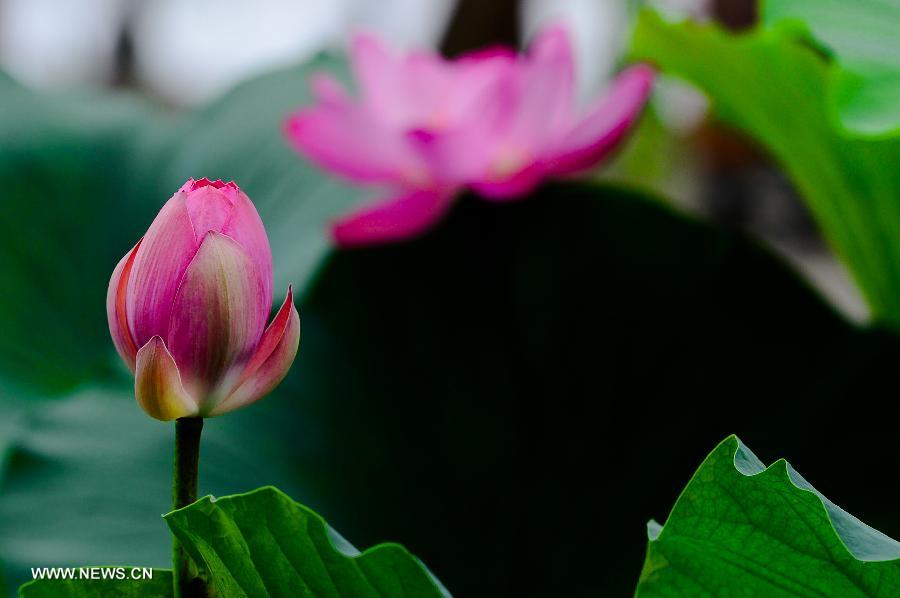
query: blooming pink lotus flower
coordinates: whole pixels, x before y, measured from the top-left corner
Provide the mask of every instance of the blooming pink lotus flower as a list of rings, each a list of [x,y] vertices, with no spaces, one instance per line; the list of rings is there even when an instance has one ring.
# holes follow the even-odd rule
[[[648,96],[655,76],[653,69],[643,63],[622,71],[602,97],[582,111],[577,108],[574,95],[574,62],[566,29],[553,27],[542,32],[522,56],[500,48],[467,55],[452,61],[431,53],[418,52],[399,57],[371,35],[356,36],[351,47],[351,64],[362,97],[354,101],[336,80],[320,73],[311,81],[315,104],[289,116],[285,128],[289,141],[305,158],[354,182],[388,187],[387,198],[340,219],[333,227],[334,239],[342,247],[404,240],[424,232],[443,216],[460,190],[468,186],[486,199],[503,200],[524,196],[547,178],[577,173],[595,166],[617,146],[639,115]]]
[[[107,295],[107,313],[112,339],[123,360],[135,374],[135,393],[139,404],[151,416],[162,421],[195,416],[210,417],[226,413],[260,399],[280,383],[292,363],[298,349],[300,325],[291,290],[271,324],[265,328],[272,304],[272,259],[266,232],[253,204],[234,182],[190,180],[165,204],[142,239],[123,257],[112,274]]]

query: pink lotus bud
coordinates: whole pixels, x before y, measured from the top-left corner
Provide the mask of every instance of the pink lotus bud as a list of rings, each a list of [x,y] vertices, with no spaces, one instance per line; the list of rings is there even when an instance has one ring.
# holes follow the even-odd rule
[[[193,416],[210,417],[226,413],[260,399],[279,384],[292,364],[299,345],[299,316],[293,304],[291,289],[271,325],[265,327],[272,304],[272,263],[267,234],[253,204],[234,182],[204,180],[189,180],[163,207],[142,239],[123,257],[112,274],[107,295],[107,314],[112,338],[121,357],[135,374],[135,393],[140,406],[151,416],[162,421]]]

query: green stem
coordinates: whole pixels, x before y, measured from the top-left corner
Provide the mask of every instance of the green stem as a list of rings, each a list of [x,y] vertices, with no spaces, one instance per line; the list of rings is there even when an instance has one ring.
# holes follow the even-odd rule
[[[196,502],[199,465],[200,439],[204,418],[196,417],[176,419],[176,433],[173,487],[173,508],[178,509]],[[199,574],[196,566],[176,537],[173,536],[173,560],[174,588],[176,598],[195,598],[206,596],[206,584]]]

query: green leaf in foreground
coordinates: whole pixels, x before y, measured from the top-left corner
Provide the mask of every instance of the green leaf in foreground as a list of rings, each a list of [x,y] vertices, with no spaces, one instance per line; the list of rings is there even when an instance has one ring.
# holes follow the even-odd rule
[[[215,499],[206,497],[187,507],[169,513],[165,518],[171,530],[185,546],[193,559],[206,571],[220,593],[226,596],[346,596],[350,597],[445,596],[446,592],[420,561],[399,544],[381,544],[360,553],[330,528],[320,516],[272,487],[264,487],[248,493]]]
[[[36,580],[23,585],[19,591],[20,598],[162,598],[172,595],[172,578],[171,571],[159,569],[152,569],[152,579],[93,580]],[[124,572],[126,576],[131,575],[131,568],[125,567]]]
[[[783,459],[766,468],[747,447],[731,435],[708,456],[680,496],[663,528],[652,521],[648,526],[650,540],[636,595],[641,597],[662,596],[746,596],[887,597],[900,595],[900,544],[856,519],[823,497]]]
[[[871,139],[847,138],[833,125],[825,92],[833,65],[816,52],[780,31],[757,31],[741,35],[732,35],[714,26],[685,22],[671,25],[649,10],[640,15],[633,39],[632,57],[656,63],[662,70],[692,82],[709,94],[718,117],[762,145],[784,168],[810,208],[825,236],[852,272],[870,307],[874,318],[900,329],[900,145],[900,138]]]
[[[900,27],[900,0],[765,0],[762,4],[762,20],[766,25],[793,28],[798,26],[802,34],[811,36],[819,45],[832,54],[839,67],[834,71],[829,91],[832,103],[843,126],[857,133],[877,135],[900,133]]]

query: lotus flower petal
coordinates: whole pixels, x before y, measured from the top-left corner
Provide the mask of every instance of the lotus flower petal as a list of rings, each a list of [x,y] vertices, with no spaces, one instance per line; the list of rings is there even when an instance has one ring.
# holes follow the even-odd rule
[[[430,178],[422,180],[436,187],[461,187],[460,181],[468,181],[480,176],[491,149],[483,128],[479,127],[460,127],[450,131],[443,131],[438,134],[428,129],[415,129],[407,132],[406,139],[417,155],[431,173]]]
[[[450,207],[453,197],[453,190],[421,190],[406,192],[363,208],[333,224],[332,234],[335,241],[340,247],[349,247],[401,241],[413,238],[425,232],[439,220]]]
[[[550,139],[572,125],[574,105],[574,63],[568,35],[562,27],[551,27],[542,31],[531,44],[528,54],[523,59],[517,75],[509,78],[509,84],[518,88],[511,92],[514,98],[510,112],[509,130],[501,131],[501,144],[509,144],[515,147],[532,149],[534,159],[539,155],[539,150]]]
[[[109,283],[107,297],[107,315],[111,336],[117,351],[130,370],[134,373],[137,347],[128,326],[126,302],[126,294],[128,283],[136,253],[141,243],[139,242],[122,258],[115,268]]]
[[[511,173],[506,173],[493,177],[487,177],[470,185],[473,190],[485,199],[493,201],[507,201],[520,198],[538,186],[546,176],[547,172],[543,163],[537,162],[530,162]]]
[[[382,44],[378,37],[365,33],[357,33],[351,41],[350,50],[351,63],[355,78],[366,102],[379,117],[390,117],[392,113],[403,109],[408,100],[403,94],[405,86],[402,80],[404,73],[404,66],[386,45]]]
[[[271,286],[272,270],[271,250],[263,224],[253,204],[234,182],[225,183],[220,180],[211,182],[205,178],[198,181],[189,181],[182,189],[186,194],[185,200],[198,248],[207,232],[213,231],[221,232],[234,240],[247,252],[266,284],[266,302],[271,304],[272,292]]]
[[[185,385],[194,396],[205,397],[226,381],[231,373],[242,367],[250,357],[264,329],[270,305],[265,299],[265,285],[247,253],[233,239],[214,231],[209,231],[186,271],[173,303],[167,339],[167,344],[183,376]]]
[[[527,59],[532,66],[532,70],[537,72],[538,78],[556,85],[554,89],[544,91],[555,91],[555,97],[552,101],[556,106],[558,110],[568,111],[573,103],[573,94],[575,79],[575,68],[572,45],[567,31],[565,27],[557,25],[545,28],[533,39],[529,47]]]
[[[232,212],[236,193],[234,184],[220,186],[205,179],[186,184],[185,204],[192,226],[195,239],[198,246],[209,231],[222,231]],[[221,180],[216,182],[221,184]]]
[[[150,416],[163,421],[168,421],[183,417],[196,416],[199,412],[196,401],[186,392],[176,363],[161,337],[155,336],[137,352],[136,359],[135,395],[139,404]]]
[[[154,336],[165,336],[168,329],[172,305],[183,273],[195,255],[199,243],[195,238],[191,221],[185,201],[185,192],[179,191],[165,204],[144,236],[135,256],[128,283],[126,300],[128,323],[137,346],[143,346]]]
[[[273,390],[285,377],[296,355],[299,346],[300,326],[299,316],[293,302],[292,290],[289,286],[286,298],[275,318],[266,330],[254,354],[247,364],[232,392],[221,402],[210,410],[208,417],[216,416],[242,407],[258,400]]]
[[[315,99],[319,102],[325,104],[340,105],[349,103],[350,99],[346,89],[342,84],[333,77],[325,73],[320,72],[312,75],[310,82],[310,88]]]
[[[233,207],[228,220],[220,230],[225,235],[237,242],[245,251],[254,265],[264,284],[264,296],[261,301],[266,305],[266,318],[272,305],[273,285],[272,258],[271,251],[267,235],[263,224],[252,202],[241,190],[235,194],[233,201]]]
[[[285,124],[285,134],[296,150],[321,167],[341,173],[350,180],[362,183],[378,183],[417,178],[421,169],[420,163],[402,137],[395,136],[368,112],[359,106],[348,102],[329,102],[298,111],[288,118]]]
[[[655,76],[653,68],[645,64],[638,64],[625,70],[617,76],[611,88],[595,105],[571,130],[561,141],[554,153],[549,170],[552,174],[565,174],[579,171],[594,165],[616,147],[637,119],[650,93]]]

